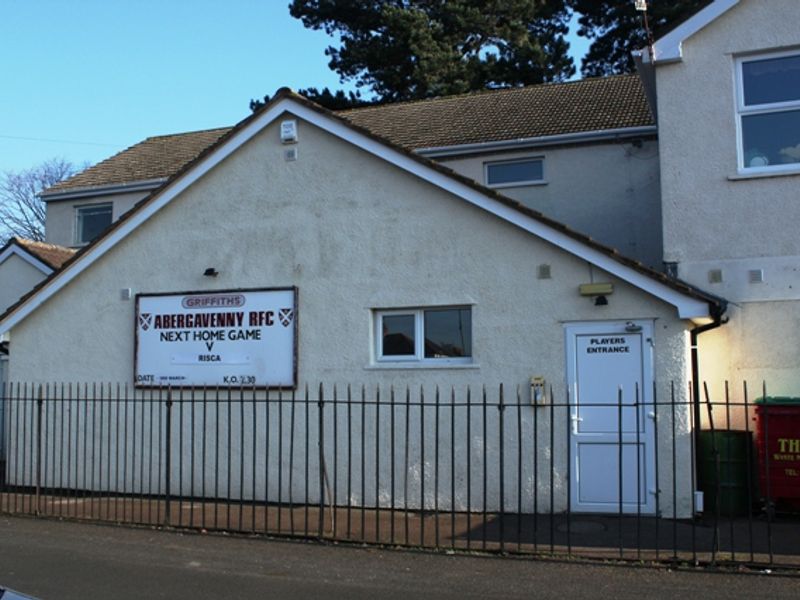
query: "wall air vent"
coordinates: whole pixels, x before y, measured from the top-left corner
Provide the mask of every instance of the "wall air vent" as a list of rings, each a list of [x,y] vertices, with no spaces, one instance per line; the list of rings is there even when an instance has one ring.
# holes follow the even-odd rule
[[[538,279],[551,279],[551,265],[547,264],[541,264],[538,266],[537,275]]]

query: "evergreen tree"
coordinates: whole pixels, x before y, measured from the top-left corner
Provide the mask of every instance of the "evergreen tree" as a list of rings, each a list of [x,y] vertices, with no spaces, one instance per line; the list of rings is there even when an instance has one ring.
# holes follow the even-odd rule
[[[580,14],[578,35],[589,38],[592,42],[588,51],[582,62],[581,71],[584,77],[602,76],[619,73],[632,72],[635,68],[631,55],[631,51],[647,47],[648,41],[643,21],[643,14],[635,9],[634,0],[568,0],[569,6],[576,12]],[[709,0],[649,0],[647,13],[649,25],[656,39],[705,5],[709,4]]]
[[[568,28],[569,12],[563,0],[293,0],[289,11],[306,26],[338,37],[340,45],[326,49],[331,69],[339,74],[342,82],[353,82],[377,101],[399,101],[462,93],[477,90],[566,80],[576,72],[565,39]],[[323,91],[316,99],[358,102],[359,97]]]

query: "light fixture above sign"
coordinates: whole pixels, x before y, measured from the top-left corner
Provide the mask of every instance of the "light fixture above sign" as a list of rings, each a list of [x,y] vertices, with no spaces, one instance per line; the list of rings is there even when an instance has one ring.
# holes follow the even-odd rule
[[[613,283],[589,283],[587,284],[581,284],[579,287],[580,294],[583,296],[607,296],[613,293]]]

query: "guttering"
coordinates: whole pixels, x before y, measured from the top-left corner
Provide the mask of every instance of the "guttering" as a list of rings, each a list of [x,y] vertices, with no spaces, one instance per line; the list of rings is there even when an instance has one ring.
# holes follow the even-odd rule
[[[143,180],[128,183],[92,187],[76,188],[58,192],[44,192],[39,197],[45,202],[109,195],[142,191],[150,191],[158,187],[168,180],[166,178],[159,178],[155,179]]]
[[[643,126],[589,131],[517,139],[447,146],[431,147],[416,149],[416,153],[426,157],[433,158],[443,156],[451,156],[497,150],[509,150],[526,148],[600,141],[617,140],[624,138],[635,138],[645,136],[655,136],[658,128],[654,125]]]

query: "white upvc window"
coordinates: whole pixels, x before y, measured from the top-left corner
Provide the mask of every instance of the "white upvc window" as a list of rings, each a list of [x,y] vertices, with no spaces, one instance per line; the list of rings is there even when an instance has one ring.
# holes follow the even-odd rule
[[[378,362],[409,362],[445,364],[467,364],[472,362],[472,336],[471,307],[438,307],[374,311],[376,356]]]
[[[484,163],[484,174],[486,185],[495,188],[510,187],[530,185],[540,185],[545,183],[544,176],[544,157],[539,157],[489,162]]]
[[[75,213],[75,245],[83,245],[87,244],[93,240],[112,223],[112,204],[110,203],[76,206]]]
[[[786,171],[800,171],[800,49],[795,51],[740,57],[736,59],[737,103],[739,170],[744,173],[768,173]]]

